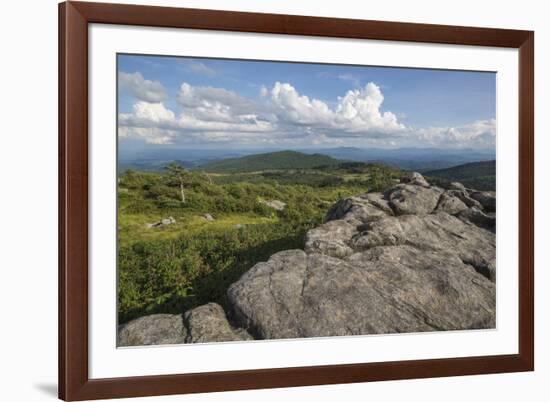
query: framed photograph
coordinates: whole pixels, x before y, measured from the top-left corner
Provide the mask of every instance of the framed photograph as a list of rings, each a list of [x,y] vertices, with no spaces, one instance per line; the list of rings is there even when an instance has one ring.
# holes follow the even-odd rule
[[[526,371],[534,370],[533,260],[534,192],[534,32],[526,31],[113,4],[68,2],[59,5],[59,397],[65,401]]]

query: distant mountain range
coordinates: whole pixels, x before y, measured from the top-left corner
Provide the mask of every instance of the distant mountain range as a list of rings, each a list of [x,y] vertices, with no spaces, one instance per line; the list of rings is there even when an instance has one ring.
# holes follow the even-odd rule
[[[414,170],[422,172],[450,167],[471,162],[496,159],[494,150],[451,149],[423,148],[405,148],[393,149],[371,148],[339,147],[315,151],[335,158],[352,161],[371,162],[380,162],[398,167],[407,170]],[[311,153],[307,149],[301,152]]]
[[[175,161],[188,168],[217,169],[216,166],[229,166],[234,163],[236,159],[249,156],[270,154],[282,154],[280,159],[288,163],[299,163],[291,159],[297,156],[297,152],[313,156],[313,159],[307,158],[303,163],[308,167],[308,163],[318,163],[314,160],[321,160],[322,156],[343,161],[378,162],[408,170],[414,170],[423,172],[451,167],[467,163],[495,159],[495,150],[449,149],[423,148],[409,148],[391,149],[346,147],[315,149],[304,148],[291,151],[267,149],[244,149],[240,150],[208,149],[181,149],[173,148],[163,148],[145,149],[130,152],[122,150],[119,155],[119,170],[123,171],[127,169],[158,171],[170,162]],[[247,162],[259,163],[256,157]],[[219,165],[215,164],[223,161],[228,161]],[[284,152],[288,152],[285,159]],[[331,162],[327,158],[325,162]]]
[[[423,174],[430,180],[436,182],[440,181],[444,183],[456,181],[463,183],[467,187],[474,188],[480,190],[489,190],[494,191],[496,188],[496,160],[486,161],[468,163],[450,168],[428,171]]]
[[[295,151],[279,151],[275,152],[251,155],[238,158],[231,158],[209,163],[199,166],[200,170],[213,173],[238,173],[270,170],[291,169],[309,169],[324,166],[337,165],[343,162],[329,156],[318,154],[306,154]]]

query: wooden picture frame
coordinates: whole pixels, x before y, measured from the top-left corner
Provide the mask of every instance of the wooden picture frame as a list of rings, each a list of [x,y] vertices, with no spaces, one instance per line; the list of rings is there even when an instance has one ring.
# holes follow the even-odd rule
[[[534,370],[534,161],[534,32],[528,31],[358,20],[144,6],[75,2],[66,2],[59,5],[59,398],[66,400],[79,400],[284,387],[495,373],[530,371]],[[90,379],[88,373],[88,106],[88,27],[90,23],[198,29],[364,39],[502,47],[519,49],[519,259],[519,354],[507,355],[285,368],[222,372],[99,379]]]

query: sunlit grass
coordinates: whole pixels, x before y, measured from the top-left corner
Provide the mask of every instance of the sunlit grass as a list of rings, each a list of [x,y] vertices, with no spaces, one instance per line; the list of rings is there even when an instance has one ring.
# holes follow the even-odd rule
[[[180,235],[190,235],[207,231],[215,231],[219,232],[229,230],[238,230],[238,225],[277,224],[279,220],[275,214],[270,217],[259,216],[252,214],[236,214],[238,213],[219,215],[214,215],[214,221],[209,221],[204,218],[202,214],[194,213],[192,214],[167,214],[163,215],[157,214],[119,214],[118,223],[119,233],[119,245],[128,245],[140,241],[177,238]],[[157,222],[164,218],[168,218],[171,215],[177,222],[169,225],[162,225],[158,227],[148,227],[147,224]]]

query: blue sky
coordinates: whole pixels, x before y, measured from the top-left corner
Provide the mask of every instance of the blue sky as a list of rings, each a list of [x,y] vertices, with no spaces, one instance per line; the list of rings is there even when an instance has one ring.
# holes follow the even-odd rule
[[[388,148],[411,147],[466,148],[492,148],[495,142],[496,73],[478,72],[256,61],[128,55],[118,55],[119,90],[119,136],[123,145],[126,139],[149,146],[168,145],[207,148],[271,147],[275,148],[353,146],[374,146]]]

